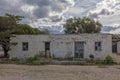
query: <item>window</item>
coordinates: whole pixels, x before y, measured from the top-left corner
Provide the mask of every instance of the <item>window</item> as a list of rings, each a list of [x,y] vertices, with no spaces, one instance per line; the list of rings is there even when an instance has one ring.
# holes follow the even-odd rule
[[[101,51],[102,50],[101,46],[101,42],[95,42],[95,51]]]
[[[48,50],[50,50],[50,42],[45,42],[45,51]]]
[[[22,47],[23,51],[28,51],[28,42],[23,42]]]

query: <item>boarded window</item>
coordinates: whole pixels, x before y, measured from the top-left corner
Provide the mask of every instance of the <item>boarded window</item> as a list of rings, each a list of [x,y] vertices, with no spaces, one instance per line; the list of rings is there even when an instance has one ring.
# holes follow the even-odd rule
[[[22,46],[23,51],[28,51],[28,42],[24,42],[23,41]]]
[[[95,51],[101,51],[102,49],[101,42],[95,42]]]

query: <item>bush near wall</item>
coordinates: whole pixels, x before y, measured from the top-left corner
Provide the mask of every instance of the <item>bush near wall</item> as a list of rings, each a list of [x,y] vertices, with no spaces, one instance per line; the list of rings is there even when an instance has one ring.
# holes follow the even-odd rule
[[[110,55],[109,55],[105,58],[104,63],[105,64],[115,64],[115,63]]]
[[[49,63],[49,61],[46,61],[40,58],[40,54],[36,54],[32,57],[30,57],[26,59],[26,64],[33,65],[44,65]]]
[[[5,58],[1,59],[0,62],[0,63],[11,64],[11,63],[16,64],[22,64],[35,65],[42,65],[49,64],[51,60],[52,59],[46,59],[48,60],[44,59],[41,59],[40,55],[38,54],[37,54],[32,57],[27,58],[26,61],[22,61],[15,57],[11,58],[12,59]],[[82,64],[88,65],[86,64],[93,65],[100,64],[105,65],[118,64],[114,62],[111,56],[108,55],[105,59],[106,60],[97,60],[92,58],[92,59],[77,58],[72,58],[74,59],[72,60],[69,60],[69,63],[67,62],[68,63],[63,62],[65,63],[63,64],[71,64],[72,65],[73,60],[74,60],[74,63],[78,64],[76,63],[81,62],[82,62]],[[58,61],[62,61],[66,61],[66,59],[61,59],[63,60],[59,59],[61,60],[57,59]]]
[[[91,54],[90,56],[90,60],[88,60],[89,63],[98,64],[116,64],[113,60],[111,56],[109,55],[108,54],[104,60],[98,60],[94,59],[94,56],[93,58]]]
[[[85,61],[89,64],[99,64],[108,65],[113,64],[117,64],[117,63],[113,61],[112,57],[110,55],[106,56],[107,57],[103,60],[98,59],[98,60],[93,58],[93,57],[89,59],[79,58],[74,58],[74,61]]]
[[[18,62],[20,60],[16,57],[12,57],[14,58],[9,59],[14,62]]]
[[[4,58],[0,59],[0,63],[3,64],[12,64],[20,62],[19,61],[19,59],[15,57],[14,57],[10,59],[8,58]]]
[[[12,59],[6,58],[0,59],[0,63],[3,64],[22,64],[27,65],[25,64],[30,65],[44,65],[49,63],[49,59],[48,61],[46,61],[42,59],[41,59],[39,54],[37,54],[32,57],[27,58],[25,61],[21,60],[20,60],[16,57],[10,58]]]

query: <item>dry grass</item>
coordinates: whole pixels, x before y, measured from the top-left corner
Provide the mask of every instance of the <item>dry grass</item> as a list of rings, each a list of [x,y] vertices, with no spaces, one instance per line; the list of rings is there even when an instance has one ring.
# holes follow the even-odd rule
[[[22,65],[6,64],[0,64],[0,80],[119,80],[120,78],[120,69],[116,69],[120,67],[120,66],[116,65],[117,66],[107,66],[107,68],[98,68],[98,66],[71,66],[73,65],[69,66],[54,65],[35,66]]]

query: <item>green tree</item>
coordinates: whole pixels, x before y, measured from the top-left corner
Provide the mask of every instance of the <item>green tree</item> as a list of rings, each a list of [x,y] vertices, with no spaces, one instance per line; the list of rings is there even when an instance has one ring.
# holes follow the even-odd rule
[[[12,36],[13,38],[13,34],[48,34],[44,31],[40,31],[40,30],[36,28],[32,28],[32,27],[26,24],[22,24],[18,23],[24,18],[21,16],[17,16],[9,14],[7,14],[3,16],[0,16],[0,44],[2,47],[4,51],[4,57],[8,57],[8,52],[10,49],[10,44],[11,46],[10,39]]]
[[[8,52],[10,48],[10,37],[12,37],[12,33],[15,31],[13,29],[16,27],[19,22],[23,17],[21,16],[16,16],[8,14],[7,14],[3,16],[0,16],[0,44],[2,47],[4,51],[4,56],[7,57],[8,56]]]
[[[64,30],[66,34],[74,34],[87,33],[99,33],[101,30],[102,25],[101,24],[99,21],[96,21],[92,19],[87,17],[82,17],[84,18],[72,18],[68,19],[64,25],[63,26],[65,30]]]
[[[38,28],[33,28],[27,24],[18,24],[16,28],[14,28],[14,34],[36,34],[34,35],[39,34],[47,34],[47,32],[39,30]]]

